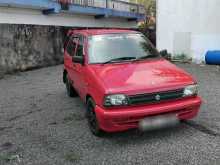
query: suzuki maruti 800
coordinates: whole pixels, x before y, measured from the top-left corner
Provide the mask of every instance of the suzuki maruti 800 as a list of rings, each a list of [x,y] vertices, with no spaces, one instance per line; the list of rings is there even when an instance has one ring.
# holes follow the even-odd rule
[[[86,105],[86,115],[88,119],[89,128],[94,135],[99,135],[103,132],[110,132],[123,131],[134,128],[150,125],[154,127],[166,125],[174,119],[180,121],[194,118],[198,113],[201,103],[201,99],[197,94],[198,90],[197,83],[192,76],[168,61],[162,57],[146,37],[142,34],[138,32],[129,30],[109,29],[89,29],[87,30],[70,30],[68,33],[68,39],[64,46],[64,65],[63,80],[66,85],[67,93],[70,97],[80,96]]]

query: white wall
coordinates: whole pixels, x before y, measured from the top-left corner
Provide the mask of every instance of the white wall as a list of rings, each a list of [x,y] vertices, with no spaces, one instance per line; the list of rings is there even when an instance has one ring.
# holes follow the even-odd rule
[[[220,0],[157,0],[157,46],[159,50],[165,49],[174,54],[179,54],[183,53],[187,54],[192,57],[195,62],[200,62],[204,60],[205,53],[209,50],[220,50],[220,4]]]

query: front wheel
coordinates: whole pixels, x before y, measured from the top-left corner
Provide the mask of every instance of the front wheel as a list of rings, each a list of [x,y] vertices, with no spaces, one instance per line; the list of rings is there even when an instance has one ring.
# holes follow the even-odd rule
[[[100,129],[98,121],[96,116],[95,109],[95,103],[90,97],[87,102],[87,113],[88,123],[90,130],[95,136],[99,136],[103,135],[103,131]]]

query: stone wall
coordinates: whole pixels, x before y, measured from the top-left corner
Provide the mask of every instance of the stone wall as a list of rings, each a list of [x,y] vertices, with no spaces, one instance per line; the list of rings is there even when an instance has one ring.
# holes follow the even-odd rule
[[[49,66],[63,63],[63,43],[65,36],[65,29],[62,27],[43,26],[31,25],[18,25],[0,24],[0,77],[6,73],[12,73],[16,71],[23,71],[41,67]]]

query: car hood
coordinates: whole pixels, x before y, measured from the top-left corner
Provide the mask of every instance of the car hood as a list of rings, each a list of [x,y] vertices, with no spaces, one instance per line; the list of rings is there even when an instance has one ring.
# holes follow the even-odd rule
[[[163,59],[152,59],[154,60],[139,61],[133,62],[129,62],[117,64],[110,64],[92,65],[91,67],[97,77],[98,76],[101,80],[106,89],[106,93],[117,93],[132,94],[149,93],[153,92],[171,90],[175,89],[182,88],[187,85],[195,83],[195,80],[187,73],[173,64]]]

